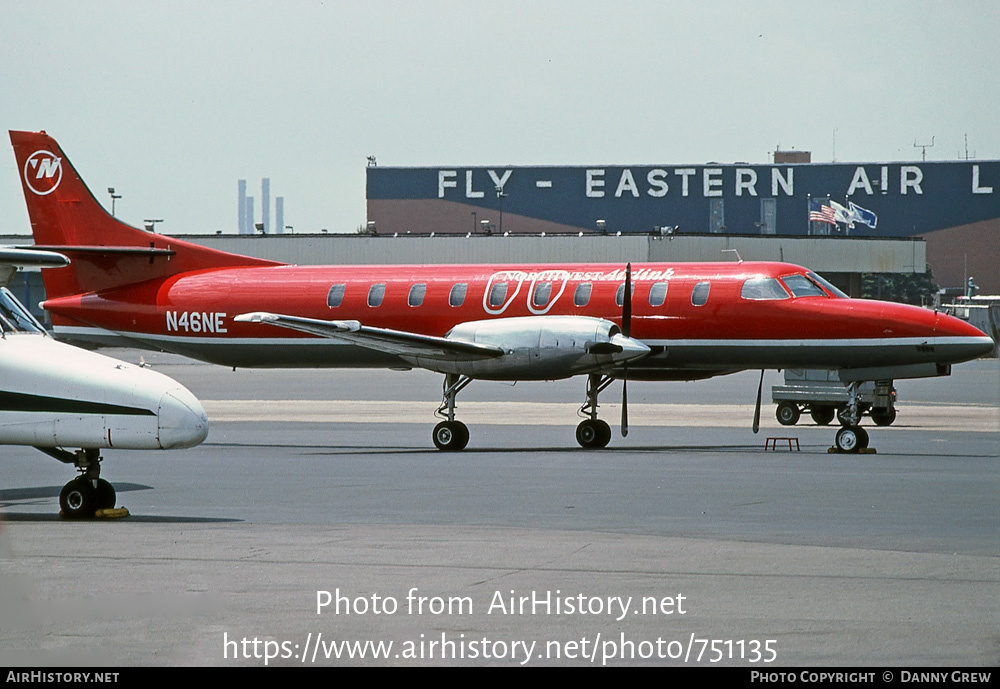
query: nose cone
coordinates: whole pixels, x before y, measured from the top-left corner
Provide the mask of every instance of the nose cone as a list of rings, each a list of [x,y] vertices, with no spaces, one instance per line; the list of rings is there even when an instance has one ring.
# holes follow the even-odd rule
[[[944,340],[952,353],[961,361],[969,360],[988,355],[996,348],[997,343],[990,337],[971,324],[959,318],[947,314],[937,313],[934,326],[935,334]]]
[[[650,348],[642,342],[620,334],[615,334],[610,341],[611,344],[621,348],[621,352],[617,352],[612,355],[615,362],[624,362],[644,357],[650,353]]]
[[[200,401],[189,391],[180,385],[162,394],[158,406],[158,443],[164,449],[172,449],[193,447],[199,444],[207,437],[208,429],[207,415]]]

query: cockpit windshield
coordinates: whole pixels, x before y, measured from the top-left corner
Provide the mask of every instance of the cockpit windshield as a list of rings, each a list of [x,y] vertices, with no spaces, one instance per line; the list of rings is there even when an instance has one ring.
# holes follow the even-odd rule
[[[834,296],[840,298],[849,298],[849,295],[844,292],[822,277],[812,272],[807,272],[807,277],[824,288]]]
[[[3,334],[12,333],[45,333],[44,328],[13,295],[7,288],[0,288],[0,330]]]
[[[828,295],[816,284],[803,275],[796,274],[782,277],[782,281],[791,292],[794,297],[827,297]]]

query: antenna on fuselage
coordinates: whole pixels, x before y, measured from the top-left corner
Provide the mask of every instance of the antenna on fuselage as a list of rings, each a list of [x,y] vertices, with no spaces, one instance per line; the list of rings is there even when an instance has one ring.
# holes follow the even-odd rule
[[[734,253],[739,263],[742,263],[743,261],[737,249],[724,249],[723,248],[722,253]]]

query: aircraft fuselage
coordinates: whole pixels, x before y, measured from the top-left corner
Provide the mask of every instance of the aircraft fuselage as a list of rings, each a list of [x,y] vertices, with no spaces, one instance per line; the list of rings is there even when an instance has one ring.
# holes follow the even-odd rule
[[[233,316],[250,311],[272,311],[323,320],[356,320],[369,326],[444,337],[460,324],[498,319],[559,316],[587,316],[621,324],[624,266],[606,264],[522,266],[464,265],[412,266],[276,266],[209,269],[46,302],[58,335],[80,341],[103,342],[117,334],[149,346],[232,367],[407,367],[412,363],[393,354],[304,334],[233,321]],[[900,304],[846,298],[807,282],[807,270],[786,263],[634,264],[631,336],[651,347],[650,355],[629,366],[632,378],[671,379],[750,368],[806,367],[836,369],[910,365],[947,365],[972,358],[988,348],[989,338],[960,320],[929,310]],[[767,282],[772,290],[748,290],[747,281]]]

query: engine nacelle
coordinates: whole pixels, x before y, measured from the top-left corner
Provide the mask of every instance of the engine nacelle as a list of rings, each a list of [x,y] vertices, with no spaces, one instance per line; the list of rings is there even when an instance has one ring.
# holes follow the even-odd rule
[[[618,326],[607,320],[581,316],[535,316],[466,322],[455,327],[446,335],[449,339],[496,346],[503,349],[504,354],[494,359],[471,361],[431,361],[419,356],[413,360],[415,365],[446,373],[454,373],[480,379],[505,380],[555,380],[582,374],[609,370],[629,360],[645,356],[651,350],[643,343],[622,335]]]

